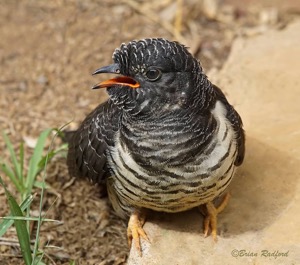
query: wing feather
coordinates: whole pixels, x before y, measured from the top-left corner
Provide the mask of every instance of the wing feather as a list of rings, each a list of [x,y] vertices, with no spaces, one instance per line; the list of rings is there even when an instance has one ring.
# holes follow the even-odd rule
[[[77,177],[86,177],[95,183],[104,183],[110,174],[106,155],[108,147],[114,145],[114,138],[115,134],[119,129],[119,123],[121,116],[121,111],[109,100],[97,107],[94,111],[89,114],[78,129],[73,135],[69,141],[69,148],[67,160],[67,163],[70,175]]]
[[[245,154],[245,133],[244,133],[242,120],[240,116],[233,107],[228,102],[225,96],[221,90],[220,88],[215,85],[213,85],[213,87],[216,93],[217,99],[221,101],[226,107],[228,112],[227,113],[227,118],[230,122],[231,123],[236,134],[237,141],[238,145],[238,154],[235,163],[236,166],[240,166],[243,162]]]

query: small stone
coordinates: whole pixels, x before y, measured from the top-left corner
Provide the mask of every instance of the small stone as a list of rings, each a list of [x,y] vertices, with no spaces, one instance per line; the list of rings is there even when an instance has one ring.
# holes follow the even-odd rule
[[[34,149],[37,143],[37,140],[39,139],[28,136],[23,136],[23,139],[25,143],[28,147],[33,149],[33,147]]]
[[[279,19],[278,10],[279,9],[273,8],[269,8],[261,11],[259,15],[260,23],[262,24],[269,25],[273,25],[277,23]]]
[[[48,78],[44,75],[41,75],[37,78],[36,82],[41,85],[43,85],[43,86],[48,84],[49,82]]]

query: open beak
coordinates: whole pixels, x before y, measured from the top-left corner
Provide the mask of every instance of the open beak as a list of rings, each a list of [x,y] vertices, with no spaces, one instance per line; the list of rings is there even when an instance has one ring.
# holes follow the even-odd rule
[[[113,86],[118,85],[131,87],[131,88],[135,89],[141,86],[140,85],[136,80],[127,76],[118,76],[120,77],[113,78],[99,83],[93,86],[92,89],[96,89]],[[96,70],[93,74],[94,75],[102,73],[109,73],[120,74],[120,69],[119,64],[110,64],[112,65],[105,66],[100,68]]]

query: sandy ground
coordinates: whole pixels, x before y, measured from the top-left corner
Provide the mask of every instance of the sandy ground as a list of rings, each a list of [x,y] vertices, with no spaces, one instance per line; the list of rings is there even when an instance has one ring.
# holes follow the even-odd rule
[[[1,1],[0,18],[0,62],[1,66],[0,87],[0,130],[8,133],[16,148],[23,139],[26,145],[27,161],[32,150],[29,143],[37,137],[42,130],[52,127],[59,127],[72,120],[71,128],[76,128],[81,120],[106,97],[105,91],[91,91],[90,87],[99,80],[89,74],[100,66],[110,63],[112,51],[123,42],[146,37],[162,37],[179,40],[188,46],[195,55],[200,58],[206,70],[219,69],[227,58],[233,41],[238,35],[245,38],[264,33],[273,28],[283,28],[298,16],[300,8],[296,0],[284,1],[246,1],[243,6],[238,1],[228,0],[215,7],[206,4],[202,5],[196,0],[185,1],[182,7],[178,8],[176,1],[123,1],[37,1],[26,0],[22,1]],[[41,245],[50,244],[60,248],[45,249],[48,256],[46,264],[68,264],[72,259],[79,264],[122,264],[126,262],[128,251],[125,234],[126,224],[115,216],[111,211],[106,199],[100,199],[100,189],[82,180],[74,181],[68,176],[64,158],[57,158],[47,169],[47,181],[53,188],[47,191],[43,209],[48,212],[47,217],[60,220],[64,223],[58,226],[46,224],[42,227]],[[0,264],[20,264],[20,251],[14,240],[17,236],[11,228],[5,236],[9,244],[0,239]],[[0,216],[6,215],[8,211],[3,189],[0,188]],[[0,157],[7,158],[9,153],[0,137]],[[7,177],[3,176],[10,190],[15,192]],[[38,196],[34,204],[37,206]]]

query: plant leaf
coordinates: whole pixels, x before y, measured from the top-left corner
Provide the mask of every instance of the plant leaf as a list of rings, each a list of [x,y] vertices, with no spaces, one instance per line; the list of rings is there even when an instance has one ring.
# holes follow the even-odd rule
[[[46,164],[46,160],[49,163],[52,158],[56,155],[56,152],[53,150],[48,153],[46,154],[48,155],[43,156],[39,162],[38,167],[40,168],[44,168]]]
[[[9,165],[8,163],[3,162],[0,164],[0,168],[3,172],[3,173],[7,175],[14,184],[16,188],[17,188],[20,193],[22,193],[23,189],[23,188],[16,176],[14,171],[13,170]]]
[[[39,163],[41,160],[43,156],[42,155],[44,148],[46,139],[52,130],[53,129],[47,129],[41,133],[39,137],[35,149],[34,147],[34,152],[31,158],[29,163],[29,167],[26,182],[27,195],[31,193],[34,182],[37,175],[40,172],[41,168],[39,167]]]
[[[32,261],[32,257],[31,252],[29,235],[28,231],[26,227],[26,222],[23,220],[14,220],[14,222],[20,246],[22,255],[26,265],[31,265]],[[12,216],[18,216],[23,217],[23,215],[22,211],[14,198],[8,190],[3,182],[1,176],[0,178],[0,184],[4,187],[6,195],[11,212]]]
[[[24,171],[23,173],[24,169],[24,142],[22,141],[20,145],[19,154],[20,171],[20,177],[21,177],[20,179],[21,183],[24,183],[24,173],[23,175]]]
[[[13,220],[7,220],[7,219],[0,223],[0,237],[1,237],[5,234],[7,230],[14,222]],[[33,201],[34,197],[33,195],[29,195],[21,204],[20,207],[23,212],[24,212],[31,203]],[[8,216],[9,217],[12,215]]]
[[[47,153],[47,155],[43,156],[40,162],[39,161],[39,166],[40,168],[44,168],[46,164],[46,160],[49,163],[53,157],[57,156],[60,153],[64,154],[65,158],[67,156],[63,153],[65,152],[65,154],[68,149],[68,144],[63,144],[56,149],[57,150],[52,150]]]
[[[37,179],[34,183],[34,186],[41,189],[46,188],[44,189],[49,189],[50,188],[49,184],[48,184],[43,181],[37,181]]]
[[[20,179],[21,175],[21,166],[17,159],[17,157],[12,144],[9,138],[6,133],[2,133],[4,141],[9,151],[10,155],[15,171],[15,172],[19,179]]]
[[[38,221],[41,219],[38,217],[32,217],[16,216],[8,216],[6,217],[0,217],[0,219],[9,220],[17,220],[34,221]],[[42,218],[43,223],[44,221],[47,222],[51,222],[62,223],[61,221],[53,219]]]

